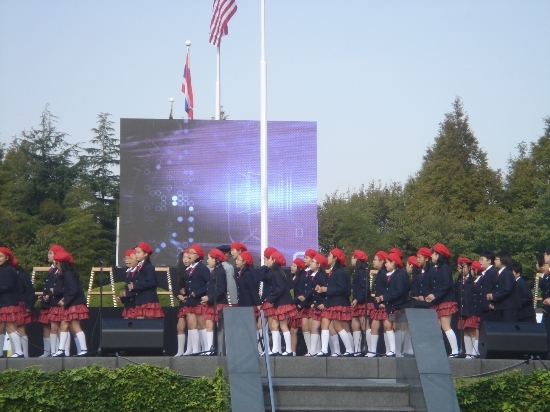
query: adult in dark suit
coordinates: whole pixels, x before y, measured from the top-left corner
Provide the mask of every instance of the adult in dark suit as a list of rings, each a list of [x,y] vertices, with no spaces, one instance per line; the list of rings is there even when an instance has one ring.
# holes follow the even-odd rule
[[[533,294],[529,284],[522,278],[522,266],[520,263],[514,262],[512,266],[512,271],[516,280],[516,292],[519,298],[521,307],[518,311],[518,322],[536,322],[536,315],[534,306],[533,301]]]
[[[508,322],[517,322],[517,312],[521,307],[518,296],[515,290],[516,286],[516,282],[511,269],[512,265],[512,261],[510,253],[506,251],[499,251],[494,258],[495,266],[498,270],[495,292],[487,294],[487,298],[494,307],[499,321]]]
[[[544,257],[544,261],[541,268],[543,275],[539,283],[539,286],[541,290],[542,305],[543,315],[542,323],[545,325],[547,333],[547,347],[549,348],[548,353],[547,359],[550,359],[550,247],[545,250]]]

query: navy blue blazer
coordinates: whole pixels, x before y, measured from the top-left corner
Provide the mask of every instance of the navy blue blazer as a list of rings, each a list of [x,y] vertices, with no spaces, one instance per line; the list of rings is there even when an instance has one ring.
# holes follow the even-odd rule
[[[52,266],[48,272],[45,279],[41,303],[41,308],[45,309],[49,309],[51,306],[51,301],[52,295],[50,290],[53,286],[56,278],[57,269]],[[46,301],[44,298],[45,296],[49,296],[50,299]]]
[[[452,271],[448,264],[444,263],[439,267],[434,267],[430,275],[431,276],[432,284],[431,292],[435,298],[431,303],[432,306],[445,302],[451,302],[455,301],[455,293],[453,285]]]
[[[34,309],[34,304],[36,299],[35,292],[30,276],[24,271],[18,271],[18,285],[19,301],[25,303],[25,309]]]
[[[325,304],[326,296],[325,292],[320,293],[315,291],[315,287],[318,285],[323,287],[328,285],[328,277],[325,271],[320,268],[317,273],[313,277],[311,274],[312,278],[311,284],[312,288],[312,304],[315,309],[321,304]]]
[[[207,284],[206,295],[208,298],[207,305],[214,305],[214,300],[216,297],[216,304],[228,304],[227,293],[227,278],[225,270],[221,264],[219,266],[215,267],[213,271],[210,272],[210,276]]]
[[[480,306],[480,297],[478,288],[476,287],[476,283],[472,276],[467,276],[462,284],[462,281],[459,285],[462,289],[462,302],[459,302],[459,306],[461,303],[462,309],[462,316],[465,317],[476,316],[480,316],[481,311]]]
[[[346,306],[350,306],[350,302],[349,298],[350,294],[349,285],[350,284],[349,277],[343,268],[339,267],[331,272],[327,280],[327,289],[325,303],[325,307]]]
[[[387,290],[387,286],[388,282],[386,274],[387,274],[387,270],[383,265],[378,271],[375,278],[375,297],[383,295]],[[379,308],[379,303],[375,301],[374,304],[375,308]]]
[[[313,282],[315,277],[311,276],[311,271],[305,271],[302,279],[304,282],[303,287],[303,291],[302,295],[306,298],[301,302],[296,302],[303,308],[308,308],[312,306],[313,300],[314,291],[313,286]],[[296,297],[301,295],[297,294]]]
[[[294,303],[290,292],[291,287],[285,273],[281,269],[276,271],[272,270],[269,271],[270,285],[271,283],[270,294],[266,297],[266,301],[270,303],[275,307],[283,306],[284,305]]]
[[[248,269],[242,272],[237,272],[237,277],[236,281],[237,285],[238,301],[238,305],[243,307],[258,306],[261,304],[259,293],[259,289],[254,278],[252,271]]]
[[[256,289],[259,293],[260,282],[263,282],[262,293],[260,298],[262,302],[266,300],[267,296],[269,296],[271,292],[271,281],[269,277],[269,268],[265,265],[260,267],[260,271],[256,278]]]
[[[8,262],[6,262],[0,266],[0,307],[19,306],[18,283],[17,274]]]
[[[136,306],[138,306],[149,303],[159,302],[157,292],[157,280],[154,266],[149,262],[145,262],[141,268],[137,270],[134,276],[133,289],[135,292],[135,300]]]
[[[73,306],[82,304],[86,304],[86,300],[79,278],[72,271],[68,270],[63,273],[61,277],[62,281],[63,298],[64,308],[66,310]],[[59,288],[59,282],[55,284]]]
[[[302,272],[297,282],[295,282],[294,287],[294,303],[298,305],[303,308],[302,302],[297,298],[300,296],[304,296],[305,298],[305,291],[306,283],[308,282],[309,278],[306,274],[305,272]]]
[[[356,271],[353,281],[353,299],[357,301],[358,304],[366,303],[370,294],[370,277],[365,269],[361,268]]]
[[[407,272],[403,269],[396,269],[387,281],[386,290],[382,294],[386,308],[389,313],[395,306],[406,304],[409,300],[409,278]],[[384,275],[387,277],[387,271]]]
[[[499,275],[497,271],[496,291],[492,295],[493,299],[492,300],[495,310],[516,309],[520,309],[521,307],[518,295],[515,290],[516,286],[516,280],[511,270],[505,267]]]
[[[518,295],[521,307],[518,311],[518,319],[532,318],[537,316],[536,315],[533,303],[533,296],[532,291],[529,284],[520,276],[516,281],[516,292]]]
[[[125,297],[120,297],[121,301],[124,305],[125,308],[135,308],[136,306],[135,300],[136,294],[135,290],[129,291],[128,285],[134,281],[137,271],[137,266],[130,271],[126,272],[125,287]]]
[[[432,286],[432,275],[433,267],[428,266],[427,271],[418,273],[416,277],[411,284],[410,297],[417,297],[422,296],[424,298],[430,294],[430,290]],[[430,304],[425,301],[413,300],[413,307],[420,308],[429,308]]]
[[[490,293],[494,293],[496,289],[497,278],[498,270],[492,265],[485,273],[478,282],[478,287],[480,287],[480,295],[481,311],[485,312],[490,310],[489,305],[491,302],[487,300],[486,296]]]
[[[192,268],[190,268],[187,273],[186,286],[187,300],[185,304],[187,306],[195,306],[200,305],[201,299],[202,296],[206,295],[208,282],[210,278],[210,269],[200,261]]]

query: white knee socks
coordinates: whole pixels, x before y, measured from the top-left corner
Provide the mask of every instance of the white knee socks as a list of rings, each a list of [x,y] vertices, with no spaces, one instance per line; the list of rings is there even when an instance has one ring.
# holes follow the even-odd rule
[[[76,334],[76,338],[78,341],[80,345],[80,350],[78,354],[80,354],[83,352],[87,352],[87,346],[84,332],[82,331],[81,331]]]
[[[354,334],[353,335],[354,349],[355,353],[360,353],[361,351],[361,331],[356,331],[352,333]]]
[[[13,332],[9,334],[10,340],[13,344],[13,355],[23,355],[21,343],[21,339],[20,335],[16,332]]]
[[[349,338],[349,334],[345,330],[341,330],[338,334],[342,340],[343,344],[344,343],[346,351],[346,353],[353,353],[353,350],[351,342]]]
[[[446,335],[448,340],[451,347],[451,354],[454,355],[459,353],[456,335],[452,329],[450,329],[444,333]]]
[[[315,355],[317,352],[317,348],[319,340],[320,335],[318,334],[311,334],[311,339],[309,353],[311,355]]]
[[[365,333],[365,342],[367,347],[367,351],[370,351],[371,349],[372,335],[372,331],[371,329],[367,329]],[[375,351],[374,349],[373,352]]]
[[[43,354],[38,357],[46,357],[50,356],[51,349],[50,344],[50,338],[43,338],[43,342],[44,350]]]
[[[188,334],[189,340],[191,343],[191,353],[195,354],[200,352],[201,351],[200,340],[199,330],[197,329],[191,329],[193,330],[188,330]],[[190,346],[188,341],[188,347]]]
[[[389,351],[387,347],[387,353],[393,352],[395,355],[395,333],[392,329],[392,331],[385,332],[385,337],[386,335],[388,343],[389,347]]]
[[[281,341],[280,332],[278,331],[273,331],[271,332],[272,338],[272,352],[270,353],[279,353],[281,352],[280,345]]]
[[[311,333],[309,332],[303,332],[303,335],[307,350],[307,353],[310,354],[311,352],[310,348],[311,344]]]
[[[321,333],[321,351],[324,353],[328,353],[329,340],[331,340],[330,333],[328,330],[322,330]]]
[[[283,336],[285,344],[285,352],[292,352],[291,339],[291,332],[289,331],[285,332],[283,332]]]
[[[186,335],[184,334],[178,334],[177,337],[177,343],[178,349],[176,354],[175,357],[179,357],[179,356],[183,355],[185,346]]]

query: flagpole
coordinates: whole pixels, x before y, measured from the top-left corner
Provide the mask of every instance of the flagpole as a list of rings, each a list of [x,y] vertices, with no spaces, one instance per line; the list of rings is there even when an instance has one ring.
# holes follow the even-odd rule
[[[186,61],[187,61],[186,66],[186,68],[190,70],[190,51],[191,41],[189,40],[188,39],[185,43],[187,52]],[[184,109],[185,107],[185,101],[184,103]],[[189,95],[189,90],[187,92]],[[188,116],[189,118],[189,113]]]
[[[261,255],[268,245],[268,190],[267,167],[267,157],[268,153],[267,146],[267,66],[265,54],[265,0],[261,0],[261,57],[260,66],[261,88],[261,108],[260,131],[261,177],[261,250]]]
[[[220,120],[221,110],[220,101],[221,97],[220,74],[220,46],[217,46],[217,67],[216,88],[216,101],[215,120]]]

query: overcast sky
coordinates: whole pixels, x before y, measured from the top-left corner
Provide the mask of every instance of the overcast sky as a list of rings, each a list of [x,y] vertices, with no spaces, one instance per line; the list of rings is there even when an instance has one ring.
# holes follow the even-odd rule
[[[439,125],[457,95],[462,99],[474,133],[488,156],[491,168],[506,170],[507,159],[521,141],[532,142],[543,134],[543,118],[550,115],[550,1],[468,1],[266,0],[266,42],[268,73],[268,120],[302,120],[318,122],[318,200],[329,193],[356,189],[372,180],[403,182],[420,168],[423,151],[434,141]],[[59,117],[58,130],[69,133],[71,142],[85,142],[90,139],[98,112],[111,112],[118,136],[120,118],[168,118],[170,96],[174,98],[175,118],[184,115],[181,86],[186,40],[191,40],[191,66],[195,103],[195,119],[211,119],[215,109],[216,47],[208,43],[211,0],[140,0],[38,1],[0,0],[0,141],[9,143],[13,136],[38,125],[40,113],[49,102],[51,112]],[[229,25],[229,35],[222,39],[222,103],[231,120],[260,120],[260,0],[237,0],[238,10]],[[304,163],[311,154],[304,153]]]

